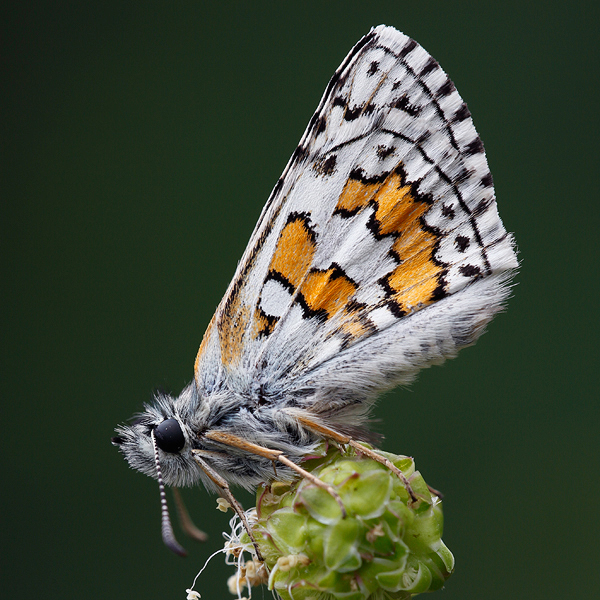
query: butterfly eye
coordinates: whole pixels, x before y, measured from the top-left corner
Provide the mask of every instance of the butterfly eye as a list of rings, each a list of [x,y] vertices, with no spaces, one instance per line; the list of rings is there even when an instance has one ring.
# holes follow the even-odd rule
[[[154,433],[158,447],[165,452],[170,453],[177,453],[185,446],[185,439],[181,427],[176,419],[166,419],[154,429]]]

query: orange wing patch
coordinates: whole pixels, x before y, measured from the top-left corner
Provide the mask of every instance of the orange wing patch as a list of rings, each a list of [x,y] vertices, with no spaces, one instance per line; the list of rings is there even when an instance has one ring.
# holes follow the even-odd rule
[[[346,183],[337,203],[335,211],[342,214],[355,214],[369,203],[381,186],[379,182],[368,183],[358,179],[353,179],[351,173],[350,178]]]
[[[436,299],[440,284],[440,277],[444,272],[444,268],[434,260],[433,254],[437,238],[435,234],[422,229],[418,217],[422,211],[415,211],[415,217],[405,230],[403,235],[396,240],[393,247],[401,262],[387,278],[387,282],[400,311],[407,313],[431,303]]]
[[[375,195],[376,208],[375,217],[379,225],[379,235],[403,234],[408,224],[412,223],[425,212],[427,205],[421,202],[415,202],[411,194],[411,185],[403,185],[400,174],[393,173],[388,178]]]
[[[349,342],[354,342],[363,336],[372,334],[376,329],[375,325],[368,317],[367,306],[363,304],[351,301],[344,309],[341,315],[340,324],[338,331]]]
[[[200,346],[196,361],[197,365],[215,325],[217,329],[221,353],[221,361],[225,367],[233,367],[239,364],[244,346],[244,336],[249,326],[251,311],[251,307],[242,301],[242,293],[246,280],[244,276],[240,276],[235,283],[224,301],[224,305],[219,307],[208,327]]]
[[[317,313],[329,318],[340,311],[349,301],[356,291],[357,285],[343,273],[339,266],[334,266],[324,271],[311,271],[299,289],[302,296],[304,306],[308,313]]]
[[[396,171],[384,183],[374,198],[376,205],[375,218],[379,226],[379,232],[383,235],[394,235],[396,239],[392,248],[401,262],[386,279],[388,289],[399,313],[407,313],[431,303],[435,298],[435,293],[439,286],[439,276],[443,271],[443,267],[436,262],[433,255],[437,238],[435,234],[424,229],[421,218],[429,207],[427,200],[420,199],[413,193],[410,185],[403,184],[401,174]]]
[[[406,183],[401,164],[395,170],[384,176],[369,178],[360,170],[353,171],[341,194],[335,211],[343,217],[350,218],[370,205],[375,209],[369,225],[374,234],[379,238],[391,235],[395,239],[391,250],[400,264],[381,281],[385,288],[394,313],[401,316],[433,302],[438,296],[440,289],[440,279],[445,269],[434,258],[434,253],[437,235],[424,227],[421,218],[429,208],[429,199],[420,196],[414,190],[412,185]]]
[[[290,294],[294,294],[305,278],[312,264],[316,249],[316,237],[310,223],[309,215],[304,213],[291,213],[279,236],[275,251],[270,263],[266,280],[275,279],[287,288]],[[280,317],[265,314],[259,306],[254,311],[254,324],[253,333],[254,337],[270,334]]]
[[[255,338],[261,335],[269,335],[272,331],[278,319],[274,317],[270,317],[264,314],[260,308],[256,308],[255,311],[254,318],[253,337]]]
[[[228,367],[238,364],[242,354],[244,336],[249,322],[250,312],[250,308],[246,305],[241,304],[240,293],[232,295],[233,303],[222,312],[219,322],[219,330],[220,334],[219,338],[221,349],[221,358],[224,365]]]
[[[305,215],[296,214],[291,216],[286,225],[281,232],[274,255],[270,264],[269,272],[276,272],[285,279],[295,288],[299,285],[312,263],[316,248],[314,234],[311,230]]]

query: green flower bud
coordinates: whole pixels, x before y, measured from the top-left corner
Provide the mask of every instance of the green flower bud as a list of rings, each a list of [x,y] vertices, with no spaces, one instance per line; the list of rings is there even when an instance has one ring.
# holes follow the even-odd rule
[[[238,573],[230,582],[230,590],[239,590],[246,584],[265,583],[284,600],[360,600],[407,599],[416,594],[440,589],[454,569],[454,558],[441,539],[443,523],[441,501],[431,493],[411,458],[380,452],[405,474],[418,501],[413,502],[401,480],[383,465],[350,449],[330,447],[323,457],[302,462],[302,467],[336,490],[346,510],[345,519],[336,500],[325,490],[302,478],[289,484],[278,482],[258,488],[256,508],[246,514],[264,561],[259,564],[247,533],[242,533],[238,521],[228,545],[241,548],[252,553],[251,572],[262,574],[252,579],[246,576],[245,563],[237,557]]]

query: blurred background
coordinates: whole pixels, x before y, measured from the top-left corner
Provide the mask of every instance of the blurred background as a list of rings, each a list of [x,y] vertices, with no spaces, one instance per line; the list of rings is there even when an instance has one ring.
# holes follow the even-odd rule
[[[130,470],[109,441],[115,425],[131,417],[158,386],[176,393],[193,377],[193,363],[201,337],[232,275],[262,207],[301,136],[335,68],[361,36],[380,23],[392,25],[416,39],[441,63],[467,102],[486,147],[504,223],[518,241],[523,267],[507,311],[496,319],[480,342],[446,365],[425,371],[410,390],[398,390],[381,399],[375,427],[387,436],[384,449],[414,456],[427,481],[445,493],[445,541],[456,557],[456,571],[442,593],[445,600],[596,598],[599,582],[599,427],[597,362],[598,314],[598,6],[582,2],[369,2],[235,3],[21,2],[2,8],[0,41],[2,313],[2,589],[7,598],[182,598],[208,555],[220,547],[229,516],[215,511],[216,501],[202,489],[183,490],[192,515],[211,537],[203,546],[184,540],[191,555],[183,561],[164,548],[160,540],[158,488],[153,480]],[[225,583],[231,572],[217,556],[196,585],[205,600],[229,598]],[[252,497],[240,492],[242,503],[251,505]]]

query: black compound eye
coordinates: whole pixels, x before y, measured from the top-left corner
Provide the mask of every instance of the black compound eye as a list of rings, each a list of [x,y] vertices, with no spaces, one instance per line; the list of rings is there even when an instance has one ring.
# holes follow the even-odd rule
[[[181,428],[178,421],[175,419],[166,419],[155,428],[154,431],[156,442],[159,448],[165,452],[170,453],[177,453],[185,446],[185,439]]]

